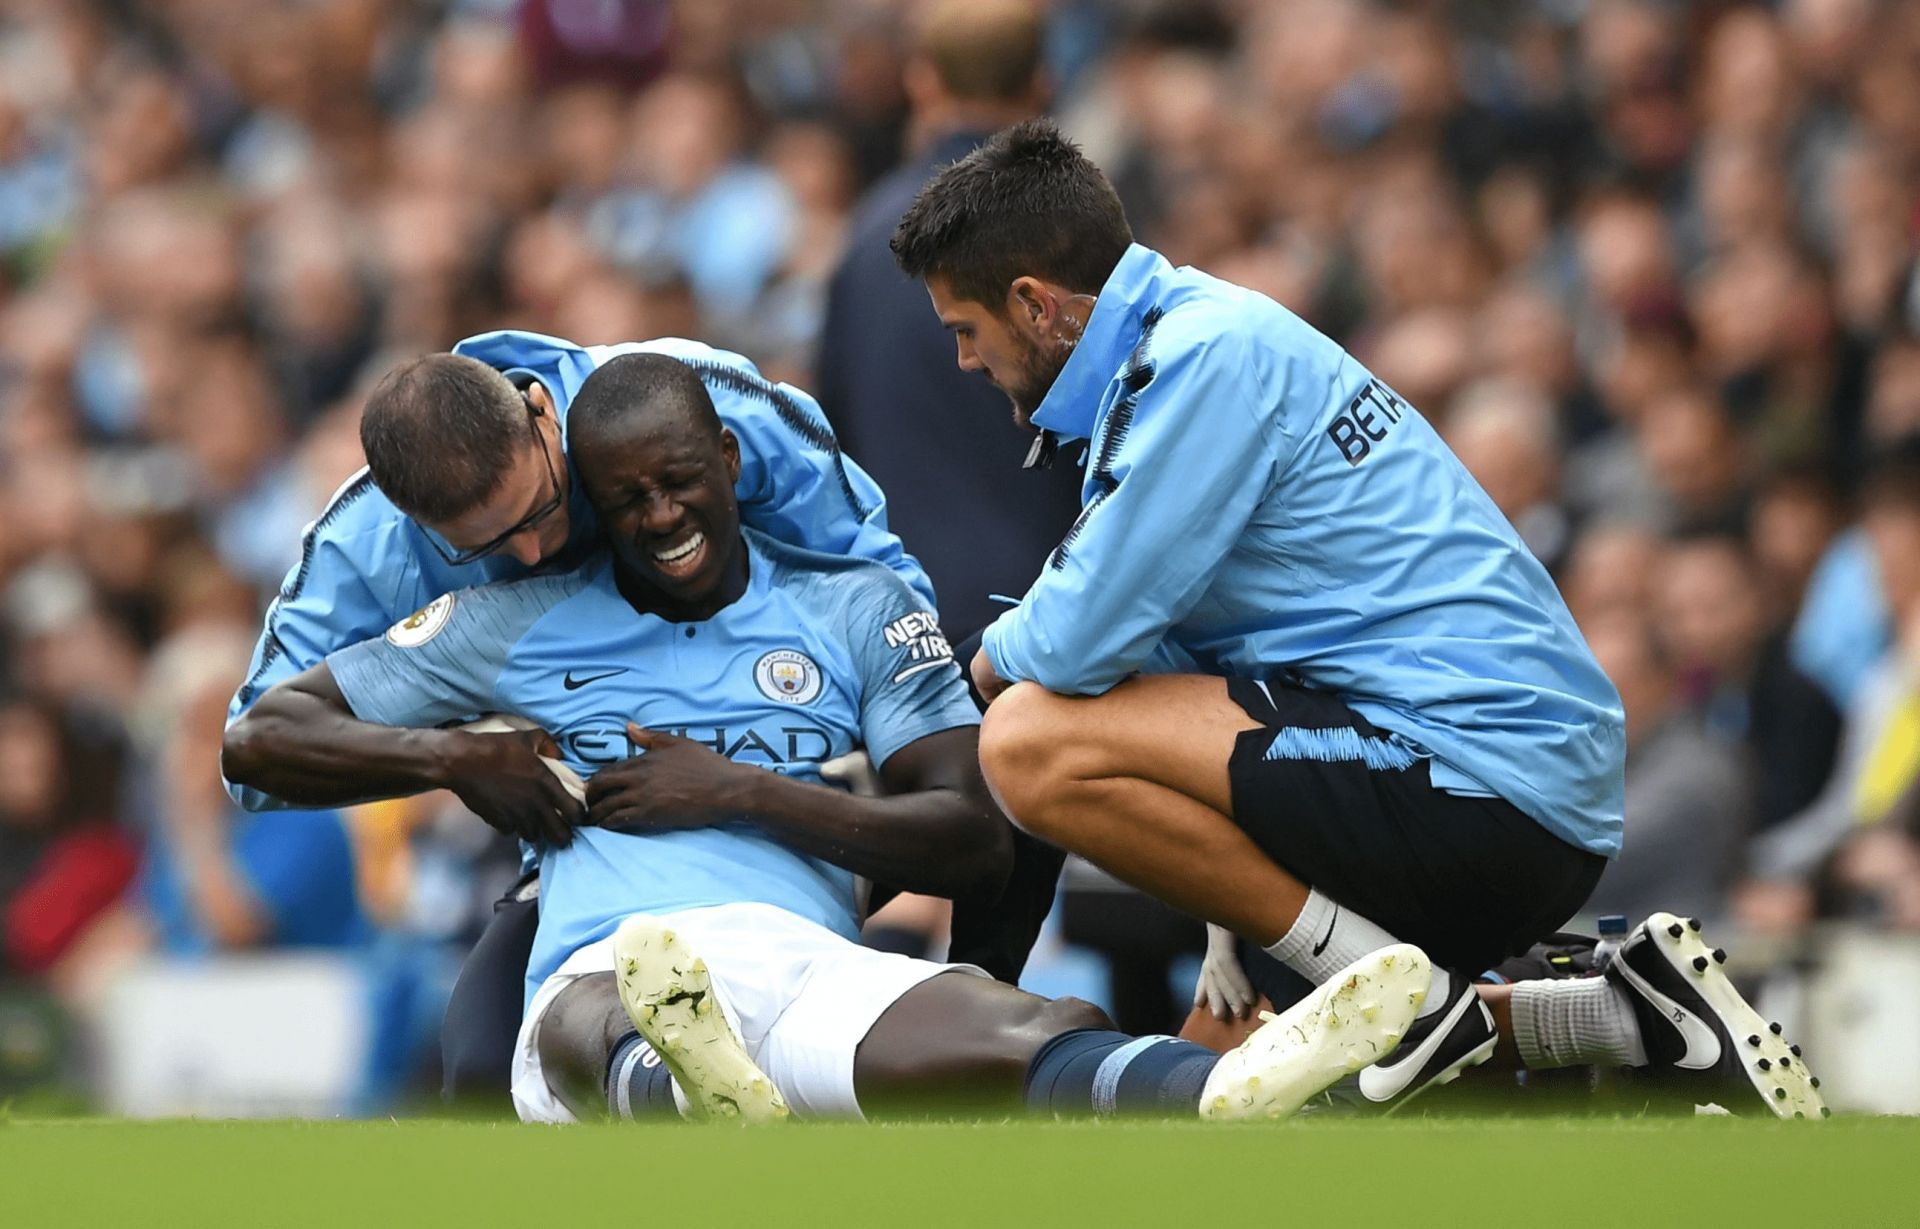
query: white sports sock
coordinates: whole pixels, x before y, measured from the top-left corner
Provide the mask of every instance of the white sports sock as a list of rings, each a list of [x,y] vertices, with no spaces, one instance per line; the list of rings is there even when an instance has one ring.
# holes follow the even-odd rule
[[[1624,993],[1603,977],[1523,981],[1514,984],[1510,1003],[1515,1044],[1526,1067],[1541,1069],[1576,1065],[1643,1066],[1648,1061],[1637,1021]]]
[[[1373,952],[1399,942],[1393,936],[1368,919],[1339,905],[1316,889],[1311,889],[1306,903],[1285,936],[1264,950],[1275,958],[1316,985],[1324,984],[1352,963]],[[1434,966],[1427,998],[1419,1015],[1441,1009],[1447,1002],[1451,982],[1446,971]]]

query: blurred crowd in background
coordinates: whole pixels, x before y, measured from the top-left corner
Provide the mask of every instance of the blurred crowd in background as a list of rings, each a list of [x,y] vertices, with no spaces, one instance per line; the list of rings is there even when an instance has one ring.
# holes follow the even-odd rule
[[[1116,181],[1142,243],[1273,296],[1345,345],[1433,421],[1554,575],[1628,708],[1627,854],[1600,884],[1595,912],[1678,908],[1786,939],[1825,916],[1920,930],[1920,453],[1920,281],[1920,6],[1892,0],[1207,0],[1050,0],[961,20],[904,0],[0,0],[0,968],[18,1001],[85,1018],[131,960],[258,948],[345,948],[402,975],[393,1069],[430,1054],[433,1002],[515,862],[505,843],[441,798],[330,813],[247,816],[227,800],[216,765],[224,709],[307,523],[358,465],[358,404],[388,364],[489,328],[526,327],[589,345],[679,334],[745,352],[769,375],[812,390],[892,494],[926,406],[855,424],[837,391],[893,356],[858,329],[821,343],[840,265],[881,261],[890,218],[856,227],[862,196],[904,206],[899,176],[984,121],[1049,110]],[[938,476],[952,525],[1003,504],[1020,459],[997,456]],[[1096,907],[1068,929],[1127,965],[1131,931]],[[941,594],[955,638],[982,622],[969,581]],[[1138,939],[1154,976],[1196,937]],[[937,586],[968,564],[918,545]],[[989,394],[979,431],[1006,430],[1004,402]],[[976,531],[971,551],[1029,550]]]

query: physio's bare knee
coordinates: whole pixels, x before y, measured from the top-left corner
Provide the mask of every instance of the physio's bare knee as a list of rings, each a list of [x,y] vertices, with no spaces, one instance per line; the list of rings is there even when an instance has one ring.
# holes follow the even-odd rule
[[[1073,784],[1073,732],[1065,710],[1072,702],[1030,682],[1021,682],[1006,691],[990,705],[984,717],[980,737],[979,752],[983,775],[1002,809],[1016,825],[1036,836],[1049,837],[1059,798]]]

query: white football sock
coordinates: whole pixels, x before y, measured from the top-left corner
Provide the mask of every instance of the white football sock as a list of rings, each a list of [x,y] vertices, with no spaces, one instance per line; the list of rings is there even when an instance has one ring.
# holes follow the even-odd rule
[[[1364,916],[1344,908],[1314,888],[1296,920],[1283,937],[1265,950],[1276,959],[1318,986],[1325,983],[1352,963],[1373,952],[1400,941]],[[1451,983],[1446,971],[1434,965],[1427,997],[1420,1012],[1421,1017],[1446,1005]]]
[[[1624,993],[1603,977],[1571,979],[1522,981],[1514,984],[1510,1004],[1515,1044],[1523,1062],[1528,1068],[1542,1069],[1578,1065],[1645,1066],[1647,1058],[1636,1017]]]

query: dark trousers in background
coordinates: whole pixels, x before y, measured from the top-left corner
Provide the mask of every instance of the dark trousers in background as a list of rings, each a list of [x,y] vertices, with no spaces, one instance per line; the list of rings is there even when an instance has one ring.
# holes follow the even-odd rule
[[[514,885],[495,905],[493,914],[461,968],[449,998],[442,1028],[442,1096],[445,1101],[487,1110],[499,1109],[509,1095],[512,1056],[522,1016],[524,983],[538,922],[538,900],[526,890],[536,881],[530,875]]]
[[[1016,985],[1042,926],[1053,905],[1066,853],[1015,828],[1014,833],[1014,865],[1008,881],[998,898],[955,901],[948,958],[951,962],[976,964],[1001,981]],[[985,712],[986,704],[972,683],[970,664],[981,647],[983,628],[962,640],[955,648],[956,659],[976,704]]]

